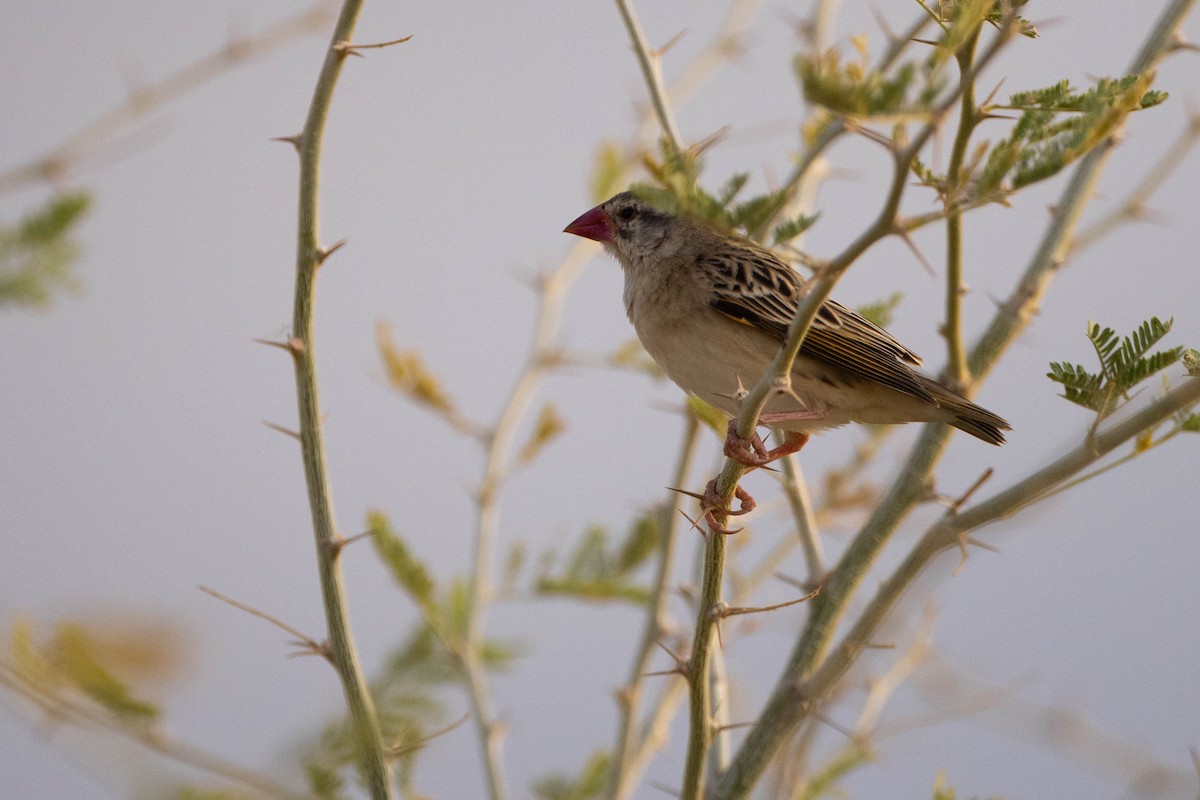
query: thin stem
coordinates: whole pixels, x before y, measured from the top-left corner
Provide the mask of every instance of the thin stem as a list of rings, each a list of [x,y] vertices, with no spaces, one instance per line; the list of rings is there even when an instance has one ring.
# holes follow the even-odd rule
[[[499,492],[511,468],[517,433],[550,366],[566,293],[583,268],[589,250],[582,243],[574,247],[558,268],[542,278],[540,289],[540,307],[528,364],[514,385],[487,440],[483,477],[476,498],[476,527],[466,625],[466,635],[459,653],[466,678],[481,749],[489,795],[494,800],[504,800],[507,794],[501,745],[501,732],[495,716],[485,667],[481,659],[484,645],[486,612],[490,597],[490,575],[492,568],[492,549],[499,532]]]
[[[947,208],[946,231],[947,244],[946,263],[946,317],[943,330],[948,354],[946,374],[952,389],[960,390],[969,383],[965,349],[962,336],[961,303],[964,291],[963,272],[963,210],[958,204],[958,198],[962,191],[962,169],[972,134],[980,118],[975,99],[975,87],[973,81],[962,87],[959,122],[948,165],[946,195],[944,199]],[[955,55],[962,75],[970,73],[982,25],[980,21]]]
[[[670,100],[664,87],[660,65],[661,54],[652,52],[648,46],[632,6],[629,0],[615,0],[617,7],[631,40],[634,52],[640,65],[653,107],[664,136],[675,154],[682,153],[681,139],[678,133],[670,106]]]
[[[690,701],[689,737],[687,746],[683,786],[680,796],[681,800],[700,800],[704,790],[705,766],[713,732],[711,688],[709,674],[713,635],[716,624],[715,612],[721,599],[721,589],[726,551],[726,536],[716,531],[708,530],[702,582],[698,603],[696,622],[687,676]]]
[[[859,582],[885,542],[911,508],[926,491],[933,469],[949,440],[950,429],[942,424],[926,425],[914,449],[893,486],[842,557],[821,594],[811,602],[809,620],[754,729],[748,735],[714,795],[718,800],[733,800],[747,795],[784,739],[807,714],[812,702],[822,697],[812,689],[828,690],[828,684],[808,685],[805,694],[797,689],[818,665]],[[968,366],[977,383],[985,377],[1017,335],[1024,329],[1066,255],[1078,219],[1113,148],[1116,132],[1084,157],[1076,167],[1031,263],[1009,300],[1001,307],[969,356]],[[1174,0],[1161,16],[1130,70],[1139,74],[1150,70],[1169,48],[1173,33],[1196,0]],[[840,658],[851,656],[844,647],[837,650]],[[866,642],[848,637],[847,642]]]
[[[944,550],[958,546],[966,533],[994,521],[1007,518],[1041,498],[1121,445],[1183,410],[1193,407],[1200,399],[1200,379],[1188,378],[1183,384],[1124,421],[1096,434],[1065,455],[991,498],[957,514],[949,513],[927,531],[905,560],[885,582],[838,647],[834,648],[811,678],[791,689],[795,697],[807,703],[816,702],[845,674],[859,652],[866,646],[904,592],[935,557]]]
[[[348,617],[340,565],[340,537],[336,530],[323,444],[313,340],[313,309],[316,273],[325,255],[319,247],[318,219],[320,159],[324,128],[334,88],[346,55],[335,48],[340,42],[349,41],[360,11],[362,0],[346,0],[341,10],[314,91],[303,132],[299,140],[300,172],[295,296],[292,338],[288,344],[294,360],[299,412],[300,439],[328,631],[330,657],[340,678],[358,750],[358,757],[365,782],[374,800],[386,800],[392,796],[390,773],[377,715],[356,653]]]
[[[346,55],[335,49],[338,43],[349,41],[362,8],[362,0],[345,0],[315,87],[299,144],[300,158],[299,224],[296,233],[296,278],[292,333],[289,345],[295,366],[296,392],[300,409],[300,443],[311,510],[313,535],[317,545],[317,562],[329,633],[329,655],[340,679],[356,741],[362,775],[373,800],[391,799],[390,771],[379,722],[353,642],[342,579],[340,538],[334,522],[334,502],[331,497],[317,394],[317,367],[313,352],[312,311],[318,268],[325,256],[318,244],[318,221],[320,150],[332,95]]]
[[[238,765],[188,743],[174,739],[159,730],[129,723],[103,710],[77,701],[57,691],[49,695],[25,679],[21,670],[0,661],[0,684],[39,707],[56,722],[65,722],[86,730],[100,729],[121,736],[170,760],[216,777],[280,800],[313,800],[312,795],[280,784],[270,777]]]
[[[790,507],[805,560],[808,583],[812,586],[820,585],[825,576],[824,556],[811,498],[797,459],[791,454],[779,460],[782,473],[781,481]]]
[[[1147,203],[1165,180],[1176,172],[1177,167],[1200,140],[1200,117],[1194,116],[1172,145],[1155,164],[1123,202],[1111,212],[1079,232],[1072,242],[1072,256],[1094,244],[1117,227],[1121,222],[1134,221],[1147,215]]]
[[[738,434],[747,439],[757,426],[758,419],[769,398],[777,393],[790,391],[791,367],[819,310],[844,272],[871,246],[895,232],[900,203],[912,161],[933,135],[942,117],[957,100],[963,87],[974,80],[979,71],[991,61],[1013,34],[1012,25],[1005,25],[981,58],[961,80],[957,90],[932,110],[930,121],[921,128],[903,150],[895,154],[892,181],[883,205],[874,222],[844,250],[826,265],[798,308],[783,345],[768,369],[742,401],[738,418]],[[694,774],[692,770],[700,771],[703,762],[694,759],[697,752],[706,751],[710,735],[708,716],[698,721],[695,714],[707,710],[707,691],[692,680],[692,719],[684,784],[684,799],[689,799],[688,789],[702,786],[702,774]],[[710,628],[709,611],[719,599],[720,577],[710,581],[710,566],[723,567],[724,545],[713,545],[714,541],[724,537],[710,530],[704,588],[697,614],[697,637],[692,654],[693,661],[708,662],[699,648],[709,643],[709,637],[700,638],[700,633]],[[746,755],[749,740],[767,735],[762,719],[747,738],[721,784],[722,789],[735,779],[740,792],[747,792],[765,769],[770,753],[762,752]],[[717,481],[717,489],[727,506],[746,468],[731,458],[726,461]],[[773,710],[778,702],[797,714],[801,710],[792,706],[792,695],[782,695],[777,692],[768,702],[768,709]],[[789,719],[786,729],[770,730],[773,752],[791,726]],[[824,592],[813,603],[809,628],[818,616]],[[748,761],[753,763],[753,777],[743,772]],[[836,570],[831,580],[840,579]],[[744,777],[749,777],[749,783],[741,783]]]
[[[659,523],[660,536],[657,567],[643,633],[634,655],[626,685],[620,690],[619,703],[620,715],[609,780],[608,796],[616,800],[627,798],[634,787],[636,777],[630,766],[637,744],[635,740],[636,722],[640,716],[645,678],[656,644],[664,634],[663,618],[670,592],[670,580],[678,542],[678,495],[672,492],[669,500],[662,505]],[[685,486],[699,441],[700,425],[695,415],[687,414],[682,442],[672,479],[672,486]]]
[[[53,180],[60,177],[85,156],[155,110],[237,66],[287,44],[299,36],[323,30],[332,16],[330,3],[322,1],[315,4],[308,9],[254,34],[229,40],[223,47],[189,64],[161,81],[133,89],[125,102],[101,115],[41,157],[0,174],[0,195],[36,180]]]

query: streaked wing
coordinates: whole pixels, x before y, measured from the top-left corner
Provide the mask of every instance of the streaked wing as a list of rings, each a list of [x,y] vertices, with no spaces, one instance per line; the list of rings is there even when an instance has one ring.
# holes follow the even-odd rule
[[[714,271],[711,305],[718,311],[734,320],[757,327],[782,342],[805,290],[801,277],[767,251],[739,243],[703,259],[703,266]],[[916,397],[936,403],[934,398],[907,365],[921,365],[921,359],[884,330],[856,312],[828,299],[822,306],[801,348],[801,352]]]

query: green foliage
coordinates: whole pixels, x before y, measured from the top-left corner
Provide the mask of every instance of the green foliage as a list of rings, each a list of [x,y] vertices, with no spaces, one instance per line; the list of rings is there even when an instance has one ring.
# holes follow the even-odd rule
[[[957,794],[954,788],[947,785],[945,778],[943,773],[939,773],[936,778],[933,789],[932,800],[957,800]],[[994,797],[988,800],[1002,800],[1002,798]]]
[[[1195,377],[1200,377],[1200,352],[1194,349],[1186,348],[1181,355],[1181,361],[1190,376]]]
[[[590,194],[593,202],[599,204],[620,191],[620,182],[625,170],[625,155],[617,144],[610,141],[601,142],[591,180],[591,189]]]
[[[712,430],[723,439],[726,435],[728,425],[730,417],[721,410],[697,397],[689,394],[685,396],[685,404],[688,412],[704,425]]]
[[[1129,75],[1116,79],[1101,79],[1093,88],[1080,92],[1064,80],[1046,88],[1014,94],[1007,105],[992,106],[987,109],[1014,109],[1022,112],[1009,137],[999,142],[991,149],[978,180],[978,193],[984,198],[997,198],[1009,189],[1016,189],[1049,178],[1088,152],[1111,135],[1130,113],[1157,105],[1166,99],[1165,93],[1149,89],[1152,75]]]
[[[894,292],[886,299],[858,307],[857,312],[873,323],[884,328],[890,326],[894,316],[894,312],[903,298],[903,292]]]
[[[343,791],[344,782],[339,772],[309,759],[304,765],[305,774],[308,782],[309,789],[314,795],[322,800],[348,800],[348,795]]]
[[[831,795],[835,796],[839,789],[839,781],[851,772],[871,762],[873,756],[869,750],[851,744],[845,748],[825,765],[805,780],[802,790],[793,796],[798,800],[814,800]]]
[[[1185,348],[1177,347],[1152,353],[1149,351],[1171,330],[1172,320],[1163,322],[1155,316],[1143,323],[1128,336],[1121,338],[1110,328],[1101,328],[1097,323],[1089,322],[1086,333],[1093,346],[1101,369],[1094,373],[1081,365],[1067,362],[1052,362],[1047,377],[1064,386],[1064,399],[1095,411],[1101,418],[1111,414],[1118,406],[1117,400],[1128,400],[1132,389],[1153,374],[1180,360]]]
[[[0,306],[13,305],[46,308],[51,304],[56,289],[77,289],[77,282],[69,270],[79,253],[79,247],[70,236],[90,204],[90,197],[86,193],[62,194],[51,199],[44,207],[27,216],[15,228],[0,226]]]
[[[773,240],[776,245],[782,245],[787,243],[804,233],[820,218],[820,211],[812,214],[800,214],[794,218],[788,219],[776,226],[773,232]]]
[[[648,589],[632,582],[633,575],[653,554],[661,535],[658,522],[659,512],[651,511],[637,519],[621,542],[611,544],[609,534],[602,526],[589,527],[564,563],[553,569],[556,558],[554,552],[546,553],[534,590],[541,595],[563,596],[592,601],[606,601],[621,600],[639,604],[648,602],[650,595]]]
[[[388,568],[397,584],[402,588],[427,612],[434,606],[435,583],[425,565],[414,556],[403,539],[392,531],[386,516],[380,512],[374,511],[368,514],[368,529],[379,557]]]
[[[789,192],[784,189],[763,194],[740,202],[736,201],[749,180],[748,173],[736,173],[712,194],[699,185],[699,177],[703,167],[702,152],[714,142],[709,140],[678,154],[664,144],[661,150],[661,161],[646,155],[643,163],[653,182],[636,184],[631,189],[648,202],[664,210],[702,220],[724,231],[742,230],[753,231],[765,229],[785,207],[790,198]],[[792,227],[799,228],[801,221],[792,222]],[[815,217],[803,227],[808,227],[815,221]]]
[[[32,625],[18,619],[13,626],[9,647],[11,656],[11,674],[27,694],[49,708],[68,705],[80,696],[107,714],[113,722],[136,731],[142,731],[161,716],[161,711],[156,705],[136,696],[134,689],[116,673],[122,655],[109,646],[80,623],[65,621],[58,624],[52,637],[40,644],[35,639]]]
[[[522,447],[516,458],[519,463],[529,463],[541,452],[543,448],[564,431],[566,427],[565,421],[559,414],[553,404],[545,404],[541,410],[528,440]]]
[[[593,800],[602,796],[606,787],[607,774],[610,766],[611,756],[607,751],[598,751],[591,756],[577,777],[573,777],[558,773],[540,779],[533,786],[534,795],[540,800]]]

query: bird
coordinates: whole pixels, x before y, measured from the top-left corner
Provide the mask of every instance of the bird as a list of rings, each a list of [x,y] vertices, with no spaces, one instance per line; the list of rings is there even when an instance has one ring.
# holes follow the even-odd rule
[[[758,423],[780,431],[784,442],[769,451],[755,432],[748,441],[736,434],[739,399],[763,375],[780,349],[798,307],[810,288],[810,281],[768,249],[740,235],[723,232],[705,222],[661,209],[636,192],[624,191],[589,210],[567,225],[564,232],[597,241],[619,262],[624,274],[623,300],[628,317],[646,351],[669,378],[683,390],[732,416],[724,454],[753,469],[802,448],[811,434],[850,423],[945,422],[985,442],[1000,446],[1010,423],[913,368],[923,364],[919,356],[862,315],[830,299],[823,302],[792,366],[790,391],[775,393],[768,401]]]

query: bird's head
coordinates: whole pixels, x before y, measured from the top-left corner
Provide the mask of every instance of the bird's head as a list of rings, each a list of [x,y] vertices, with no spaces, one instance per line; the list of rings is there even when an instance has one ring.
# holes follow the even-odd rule
[[[600,242],[626,266],[636,264],[653,255],[667,255],[659,251],[679,219],[656,208],[629,191],[616,195],[580,216],[565,228],[565,232]]]

